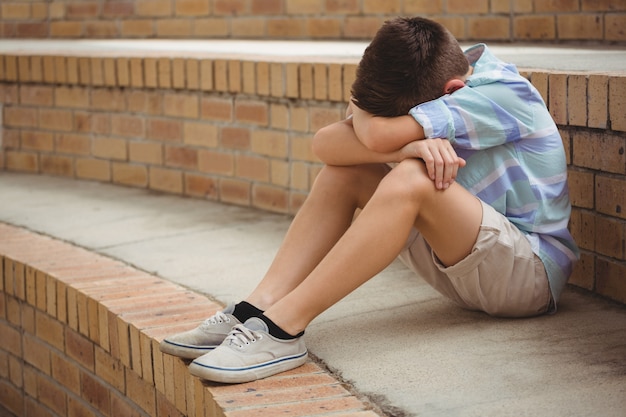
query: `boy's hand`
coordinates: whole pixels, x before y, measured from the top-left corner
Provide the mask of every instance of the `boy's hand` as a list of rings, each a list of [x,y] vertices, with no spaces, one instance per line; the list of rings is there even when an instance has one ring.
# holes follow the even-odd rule
[[[435,183],[436,189],[447,189],[454,181],[458,173],[458,169],[465,166],[466,161],[458,156],[450,143],[447,139],[424,139],[411,142],[404,146],[400,151],[401,159],[412,158],[417,158],[421,159],[425,162],[429,176]]]

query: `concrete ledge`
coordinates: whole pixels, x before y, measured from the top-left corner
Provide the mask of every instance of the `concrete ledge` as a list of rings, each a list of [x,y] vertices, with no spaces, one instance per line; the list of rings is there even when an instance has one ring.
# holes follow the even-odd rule
[[[205,297],[120,262],[58,240],[0,223],[0,353],[0,403],[16,416],[81,415],[106,416],[195,416],[199,417],[256,415],[376,417],[373,405],[353,395],[348,388],[312,361],[295,370],[252,383],[229,386],[205,383],[189,374],[185,361],[160,353],[158,343],[167,334],[193,327],[222,306]]]

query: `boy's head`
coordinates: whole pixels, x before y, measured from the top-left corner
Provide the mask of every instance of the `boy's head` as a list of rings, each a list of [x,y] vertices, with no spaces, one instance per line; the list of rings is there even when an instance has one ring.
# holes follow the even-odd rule
[[[456,40],[449,31],[440,24],[424,18],[398,18],[385,22],[365,51],[357,71],[356,79],[352,87],[353,99],[360,108],[374,115],[391,117],[407,114],[412,107],[443,95],[446,82],[454,78],[462,77],[468,72],[469,64]]]

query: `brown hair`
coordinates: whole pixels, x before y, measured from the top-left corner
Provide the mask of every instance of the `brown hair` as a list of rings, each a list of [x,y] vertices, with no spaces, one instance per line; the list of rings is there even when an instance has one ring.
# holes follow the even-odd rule
[[[439,23],[419,17],[408,18],[402,17],[385,22],[365,51],[357,71],[356,79],[352,87],[353,100],[360,108],[374,115],[391,117],[407,114],[412,107],[442,96],[445,83],[453,78],[465,75],[469,68],[469,64],[458,43],[451,33]]]

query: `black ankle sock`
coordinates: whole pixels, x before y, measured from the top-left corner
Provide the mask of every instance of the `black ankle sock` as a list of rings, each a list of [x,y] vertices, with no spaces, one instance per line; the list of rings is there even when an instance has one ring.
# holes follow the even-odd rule
[[[232,314],[242,323],[243,323],[247,320],[252,317],[258,317],[263,314],[263,310],[261,310],[246,301],[242,301],[235,305],[234,310]]]
[[[286,332],[278,326],[271,320],[262,314],[258,317],[262,320],[268,325],[269,334],[279,339],[287,340],[291,340],[300,337],[305,333],[303,331],[294,336]]]

